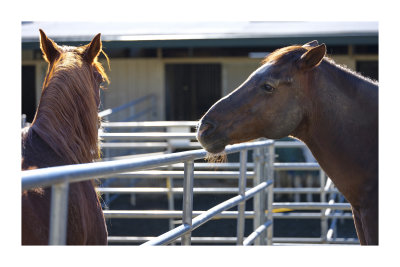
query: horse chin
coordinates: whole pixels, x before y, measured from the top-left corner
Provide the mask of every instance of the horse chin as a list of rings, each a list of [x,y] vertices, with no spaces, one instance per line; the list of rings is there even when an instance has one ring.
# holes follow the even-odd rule
[[[221,144],[214,144],[216,145],[208,146],[204,146],[205,150],[210,153],[213,154],[218,154],[224,151],[225,149],[225,145]]]
[[[218,154],[224,151],[227,144],[225,141],[209,142],[205,142],[204,140],[200,139],[198,139],[202,147],[208,152],[212,154]]]

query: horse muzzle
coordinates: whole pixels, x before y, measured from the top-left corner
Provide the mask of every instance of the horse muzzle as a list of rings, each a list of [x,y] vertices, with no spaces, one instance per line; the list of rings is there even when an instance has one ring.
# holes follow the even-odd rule
[[[198,125],[197,138],[200,143],[204,149],[211,153],[219,153],[223,151],[224,150],[227,143],[226,138],[221,135],[216,131],[218,127],[217,126],[213,121],[209,120],[203,118],[199,123]]]

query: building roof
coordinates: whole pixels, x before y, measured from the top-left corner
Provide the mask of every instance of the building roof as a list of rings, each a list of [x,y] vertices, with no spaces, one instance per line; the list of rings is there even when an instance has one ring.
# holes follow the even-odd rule
[[[351,43],[372,44],[378,44],[378,22],[267,22],[259,21],[253,22],[240,21],[236,22],[22,22],[22,42],[23,48],[28,48],[32,45],[36,46],[39,40],[39,29],[43,29],[49,37],[57,42],[75,44],[90,41],[97,33],[101,32],[103,41],[121,45],[121,44],[142,47],[199,46],[229,45],[233,46],[250,45],[265,45],[266,43],[274,45],[282,45],[290,43],[300,43],[313,39],[332,44],[347,44]]]

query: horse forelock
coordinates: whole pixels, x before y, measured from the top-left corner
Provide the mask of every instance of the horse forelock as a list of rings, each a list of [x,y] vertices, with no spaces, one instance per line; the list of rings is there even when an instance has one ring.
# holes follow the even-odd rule
[[[44,84],[38,110],[32,125],[32,129],[58,154],[64,158],[68,163],[77,163],[90,162],[100,157],[100,153],[98,141],[98,129],[99,123],[95,92],[97,85],[93,72],[95,68],[103,77],[108,83],[108,79],[101,64],[96,60],[91,64],[87,63],[77,52],[76,54],[69,47],[57,60],[50,65]]]
[[[291,45],[293,46],[284,47],[276,50],[266,56],[261,62],[261,64],[272,63],[270,62],[279,63],[285,63],[289,61],[297,58],[302,54],[312,48],[305,47],[298,45]]]

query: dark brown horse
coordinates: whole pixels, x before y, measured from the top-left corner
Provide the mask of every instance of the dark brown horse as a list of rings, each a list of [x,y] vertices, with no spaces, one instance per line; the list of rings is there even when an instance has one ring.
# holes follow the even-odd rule
[[[78,47],[60,46],[46,36],[44,32],[40,29],[40,47],[48,64],[48,70],[44,82],[40,102],[34,120],[29,128],[24,128],[22,132],[22,170],[91,162],[99,157],[98,130],[99,125],[98,110],[100,99],[99,91],[101,82],[109,80],[97,58],[102,49],[102,44],[99,33],[88,45]],[[107,230],[103,213],[92,181],[69,184],[69,196],[67,234],[67,244],[84,245],[107,244]],[[31,245],[48,244],[49,236],[49,219],[51,192],[51,188],[36,188],[22,193],[22,244]]]
[[[361,244],[378,245],[378,84],[362,76],[336,64],[326,56],[326,44],[318,45],[317,40],[301,46],[291,46],[278,49],[265,58],[262,65],[237,89],[213,105],[200,121],[197,137],[204,148],[212,153],[222,152],[227,144],[239,143],[261,137],[277,139],[290,135],[301,140],[308,146],[323,169],[351,204],[357,233]]]

